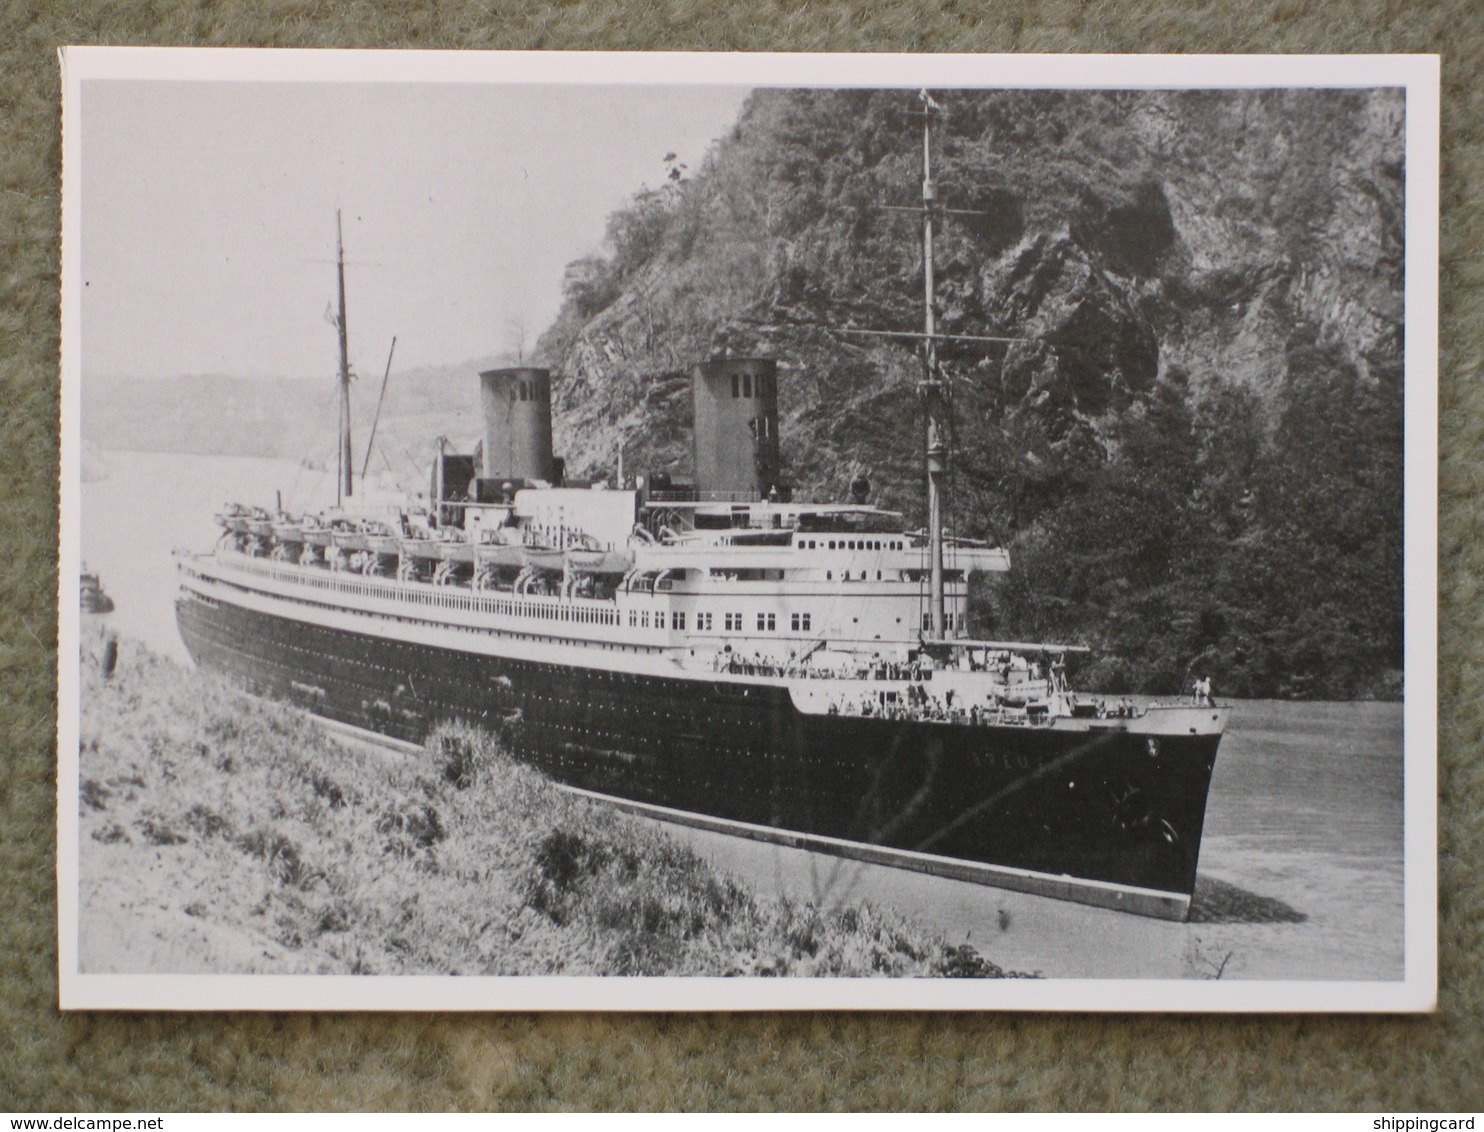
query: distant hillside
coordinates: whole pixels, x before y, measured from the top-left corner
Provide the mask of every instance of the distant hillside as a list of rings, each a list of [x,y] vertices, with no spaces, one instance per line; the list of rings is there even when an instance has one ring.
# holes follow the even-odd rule
[[[83,393],[83,435],[95,447],[226,455],[266,456],[334,462],[338,416],[337,389],[333,374],[318,382],[292,379],[254,379],[221,375],[193,375],[155,379],[87,378]],[[392,371],[378,429],[373,468],[428,461],[435,437],[446,434],[461,447],[479,433],[477,373],[495,361],[484,359],[457,366]],[[357,378],[353,388],[353,439],[357,463],[363,459],[381,385],[381,373]]]
[[[1235,92],[948,92],[937,173],[942,200],[963,212],[944,227],[936,258],[941,326],[947,333],[1022,339],[1006,346],[970,342],[946,351],[957,419],[956,525],[1003,539],[1017,564],[1010,577],[979,595],[978,632],[1070,638],[1098,646],[1104,687],[1176,692],[1201,668],[1228,694],[1332,697],[1397,694],[1401,658],[1401,408],[1404,102],[1397,91],[1251,91]],[[885,208],[919,199],[920,143],[909,92],[758,91],[698,176],[641,194],[611,217],[603,250],[568,267],[565,307],[539,344],[544,361],[558,371],[558,447],[578,476],[624,465],[690,471],[687,366],[719,349],[779,359],[786,468],[802,491],[838,497],[865,472],[881,502],[921,518],[920,431],[913,386],[920,369],[911,346],[838,330],[919,328],[921,268],[914,217]]]

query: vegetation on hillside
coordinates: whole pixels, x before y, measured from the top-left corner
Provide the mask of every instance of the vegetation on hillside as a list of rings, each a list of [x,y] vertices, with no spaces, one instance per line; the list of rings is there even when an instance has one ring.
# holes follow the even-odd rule
[[[966,942],[953,944],[870,906],[833,902],[803,903],[753,894],[650,824],[562,791],[536,772],[507,758],[489,735],[446,727],[408,756],[333,739],[299,710],[246,696],[215,676],[184,669],[125,641],[113,678],[105,680],[95,658],[83,658],[80,746],[81,951],[84,970],[371,974],[913,976],[997,977],[1005,974]]]
[[[1315,698],[1399,695],[1401,660],[1403,102],[1394,90],[1217,92],[948,92],[936,166],[942,198],[955,210],[936,248],[940,327],[949,334],[1011,338],[1014,342],[946,344],[956,423],[955,524],[962,533],[999,538],[1013,553],[1011,575],[976,584],[975,631],[1001,637],[1045,636],[1094,646],[1100,656],[1088,678],[1101,690],[1175,694],[1203,670],[1222,694]],[[690,471],[687,367],[721,349],[779,359],[785,460],[801,492],[836,499],[864,472],[880,502],[922,520],[921,431],[913,393],[920,366],[910,346],[841,330],[918,328],[922,273],[913,217],[882,206],[909,205],[919,196],[920,123],[910,91],[759,91],[693,179],[642,192],[610,219],[605,247],[568,271],[566,306],[539,346],[542,359],[559,371],[558,440],[573,473],[612,472],[620,443],[627,467]]]

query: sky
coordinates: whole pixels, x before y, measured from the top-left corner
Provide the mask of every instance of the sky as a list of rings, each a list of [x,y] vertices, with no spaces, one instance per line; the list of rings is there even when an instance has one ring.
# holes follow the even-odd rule
[[[158,82],[89,80],[81,94],[81,359],[84,376],[119,378],[213,373],[253,377],[324,377],[338,368],[338,344],[327,314],[335,299],[336,210],[343,214],[351,362],[360,373],[380,372],[395,334],[397,368],[453,364],[532,347],[559,308],[564,267],[601,246],[606,216],[639,189],[664,183],[667,152],[697,170],[711,144],[734,124],[748,90],[721,86],[524,86],[513,84]]]

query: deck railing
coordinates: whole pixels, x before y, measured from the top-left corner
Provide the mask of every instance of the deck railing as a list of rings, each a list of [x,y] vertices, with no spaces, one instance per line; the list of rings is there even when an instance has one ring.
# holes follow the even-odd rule
[[[615,603],[583,598],[563,599],[545,596],[496,593],[446,586],[279,563],[245,555],[231,555],[232,568],[293,585],[331,592],[383,599],[435,608],[568,623],[618,627],[620,623],[619,611]]]

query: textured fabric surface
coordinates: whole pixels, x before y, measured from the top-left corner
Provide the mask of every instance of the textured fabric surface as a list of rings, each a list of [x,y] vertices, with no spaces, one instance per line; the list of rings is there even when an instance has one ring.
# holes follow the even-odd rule
[[[276,0],[271,3],[122,2],[77,14],[72,6],[13,0],[0,16],[0,370],[4,380],[0,507],[0,660],[4,767],[0,795],[0,1108],[66,1110],[211,1108],[913,1108],[917,1109],[1292,1108],[1428,1109],[1484,1106],[1481,945],[1484,919],[1484,771],[1484,646],[1478,638],[1484,531],[1484,396],[1479,373],[1484,347],[1484,92],[1484,9],[1469,0],[1407,5],[1390,0],[1224,0],[1202,3],[928,0],[763,0],[743,5],[710,0],[535,0],[522,4]],[[1438,52],[1443,55],[1440,576],[1441,1007],[1434,1017],[1181,1017],[933,1015],[615,1016],[262,1016],[62,1015],[55,1008],[54,770],[59,152],[57,47],[63,43],[478,48],[1001,51]]]

